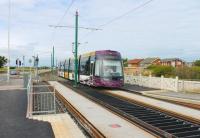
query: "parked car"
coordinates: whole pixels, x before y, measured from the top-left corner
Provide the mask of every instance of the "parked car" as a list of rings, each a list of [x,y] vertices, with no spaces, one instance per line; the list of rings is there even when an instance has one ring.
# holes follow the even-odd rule
[[[10,73],[12,75],[17,75],[18,74],[16,70],[11,70]]]

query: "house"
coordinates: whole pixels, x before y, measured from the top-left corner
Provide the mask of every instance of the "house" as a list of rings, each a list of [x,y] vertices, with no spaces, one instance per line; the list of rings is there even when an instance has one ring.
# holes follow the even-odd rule
[[[140,66],[140,62],[144,59],[131,59],[133,60],[128,60],[128,67],[139,67]]]
[[[182,60],[178,58],[165,58],[167,59],[162,59],[161,61],[161,65],[166,66],[179,67],[181,67],[185,65],[185,62]]]
[[[194,66],[194,62],[185,62],[185,65],[189,67],[190,67]]]
[[[124,69],[124,73],[128,75],[129,74],[139,75],[141,72],[142,71],[140,67],[140,62],[144,59],[131,59],[133,60],[128,60],[127,64],[128,62],[128,67],[125,67]]]
[[[146,68],[151,65],[160,65],[161,63],[161,62],[160,58],[146,58],[140,62],[140,67],[145,68]]]

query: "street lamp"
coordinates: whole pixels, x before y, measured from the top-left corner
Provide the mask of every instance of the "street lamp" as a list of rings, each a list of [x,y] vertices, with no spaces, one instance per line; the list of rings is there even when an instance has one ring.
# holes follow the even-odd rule
[[[10,20],[11,6],[11,0],[7,1],[9,2],[8,5],[8,58],[7,71],[7,82],[11,81],[10,80]]]
[[[72,53],[75,54],[75,49],[74,44],[76,43],[72,42]],[[85,43],[78,43],[78,47],[80,45],[88,44],[88,42],[83,42]]]
[[[32,59],[30,57],[29,61],[30,67],[29,66],[30,72],[30,76],[31,74],[31,67]]]

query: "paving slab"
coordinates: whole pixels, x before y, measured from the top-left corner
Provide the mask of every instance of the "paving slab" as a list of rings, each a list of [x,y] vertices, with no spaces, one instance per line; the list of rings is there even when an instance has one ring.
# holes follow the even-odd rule
[[[51,123],[52,128],[54,132],[56,138],[86,138],[86,137],[81,131],[77,125],[69,115],[68,113],[61,113],[63,114],[58,114],[42,115],[35,115],[32,117],[30,118],[33,118],[34,120],[49,121],[47,122]]]

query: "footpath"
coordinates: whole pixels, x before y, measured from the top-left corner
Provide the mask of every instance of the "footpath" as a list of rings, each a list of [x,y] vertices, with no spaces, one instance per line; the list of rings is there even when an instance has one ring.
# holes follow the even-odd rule
[[[27,103],[27,99],[26,90],[24,89],[10,89],[10,91],[9,88],[6,90],[0,89],[0,134],[0,138],[53,138],[54,136],[50,123],[46,122],[28,119],[26,117]]]

